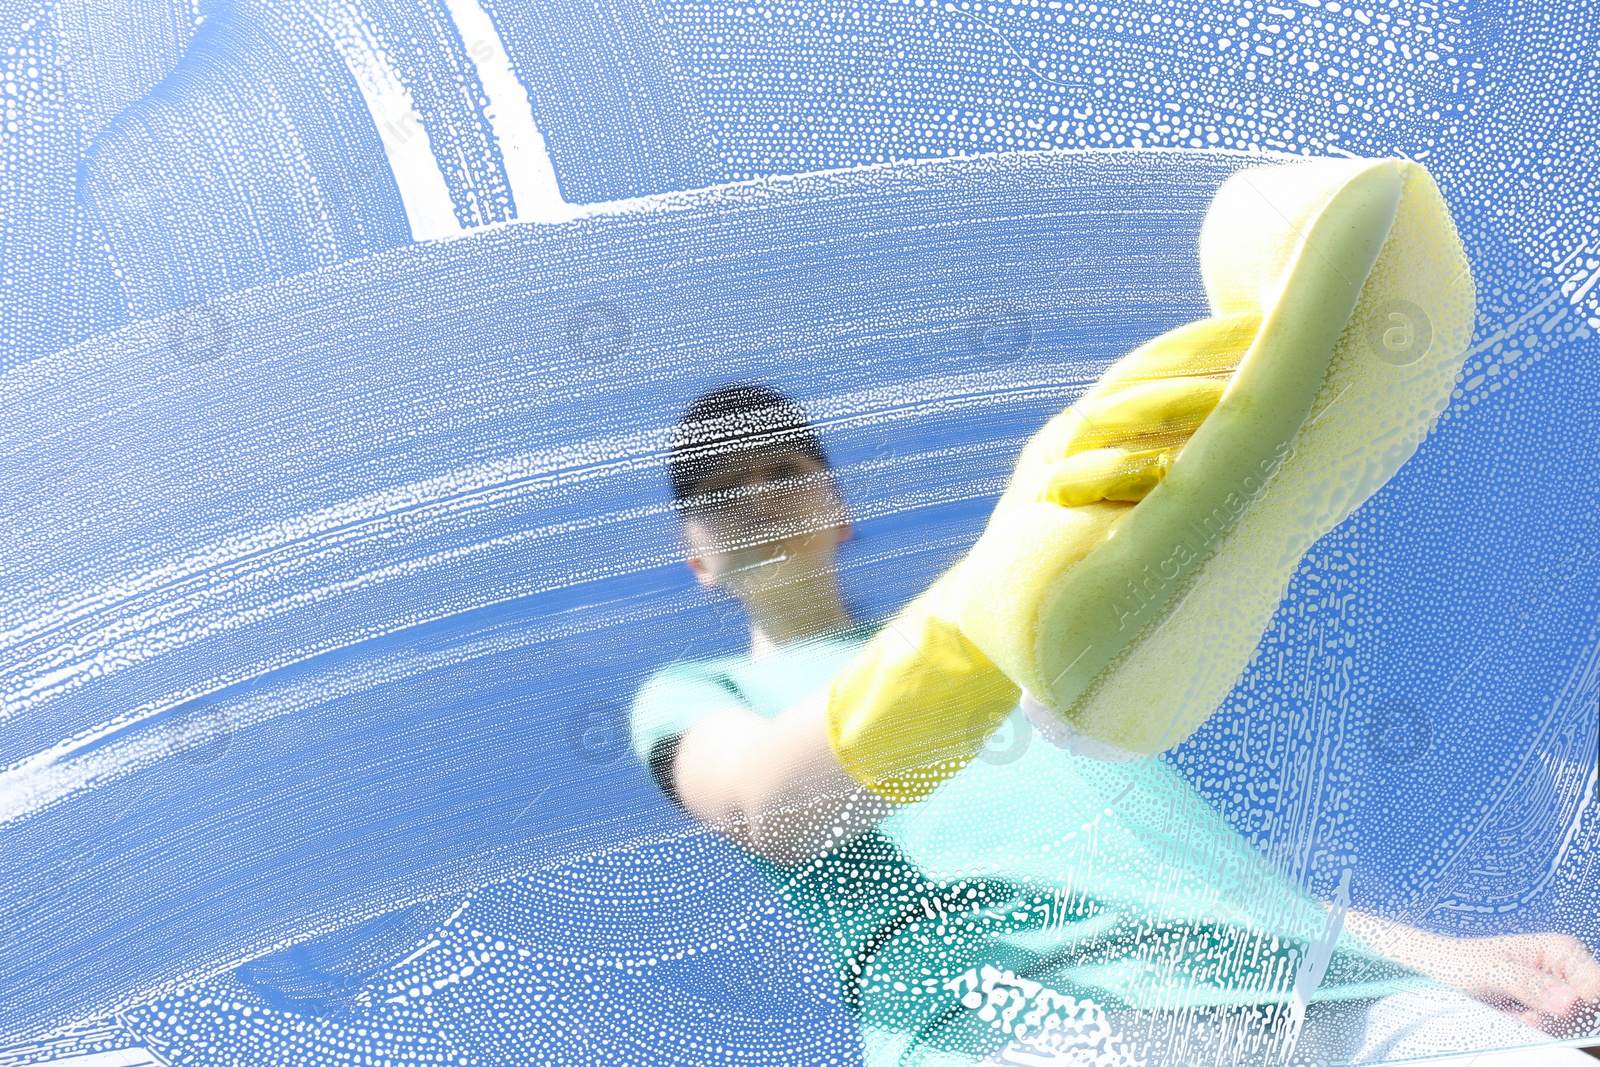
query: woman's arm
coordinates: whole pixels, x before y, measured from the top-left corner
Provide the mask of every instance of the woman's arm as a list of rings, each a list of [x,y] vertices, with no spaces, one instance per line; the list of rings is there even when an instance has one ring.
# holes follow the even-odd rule
[[[738,844],[772,862],[786,866],[803,862],[855,837],[881,820],[893,805],[866,790],[841,768],[827,738],[826,689],[770,719],[746,709],[726,709],[706,715],[681,736],[674,765],[668,770],[685,810]]]
[[[1547,933],[1464,938],[1428,932],[1378,916],[1350,910],[1345,917],[1345,927],[1379,952],[1432,978],[1518,1017],[1521,1021],[1558,1035],[1579,1033],[1594,1023],[1600,1004],[1600,965],[1582,942],[1563,934]]]

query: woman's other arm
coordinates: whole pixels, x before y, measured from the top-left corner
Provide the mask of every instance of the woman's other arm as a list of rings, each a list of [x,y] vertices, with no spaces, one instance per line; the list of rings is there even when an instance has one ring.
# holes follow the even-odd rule
[[[1600,965],[1582,942],[1557,932],[1479,937],[1458,937],[1428,932],[1383,917],[1352,910],[1345,915],[1345,928],[1388,957],[1519,1018],[1524,1023],[1563,1036],[1579,1034],[1593,1026],[1600,1014]]]

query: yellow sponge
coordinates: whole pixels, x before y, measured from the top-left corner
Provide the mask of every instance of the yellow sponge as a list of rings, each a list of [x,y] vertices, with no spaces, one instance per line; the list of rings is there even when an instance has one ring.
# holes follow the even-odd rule
[[[1434,180],[1419,163],[1387,159],[1306,161],[1239,171],[1221,187],[1204,220],[1198,253],[1212,317],[1179,327],[1141,346],[1113,365],[1095,386],[1030,440],[982,538],[951,577],[952,612],[966,638],[1021,689],[1098,747],[1138,754],[1156,753],[1183,741],[1218,706],[1243,672],[1305,551],[1387,481],[1418,446],[1447,402],[1476,318],[1474,287],[1462,244]]]

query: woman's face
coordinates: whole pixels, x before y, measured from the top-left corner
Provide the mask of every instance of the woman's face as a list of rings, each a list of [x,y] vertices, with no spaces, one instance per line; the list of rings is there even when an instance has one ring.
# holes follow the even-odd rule
[[[703,585],[717,585],[744,601],[800,577],[832,570],[836,545],[851,534],[848,519],[830,470],[808,457],[783,449],[749,449],[730,456],[726,469],[700,483],[683,523],[688,561]]]

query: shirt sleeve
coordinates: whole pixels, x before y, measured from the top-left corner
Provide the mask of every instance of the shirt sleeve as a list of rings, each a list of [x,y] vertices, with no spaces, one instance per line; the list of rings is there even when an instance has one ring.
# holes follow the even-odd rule
[[[732,688],[719,682],[714,674],[692,664],[677,664],[658,670],[638,691],[629,714],[633,748],[639,759],[648,763],[657,744],[665,739],[680,736],[707,714],[730,708],[747,709],[748,705]]]
[[[650,774],[663,793],[677,806],[688,812],[676,785],[674,770],[679,745],[682,739],[682,734],[671,736],[658,741],[650,751],[647,763]]]

